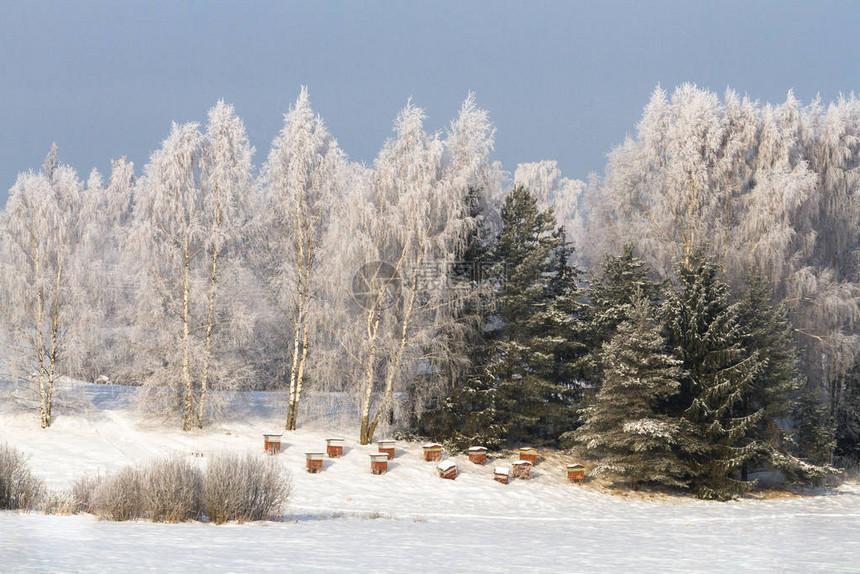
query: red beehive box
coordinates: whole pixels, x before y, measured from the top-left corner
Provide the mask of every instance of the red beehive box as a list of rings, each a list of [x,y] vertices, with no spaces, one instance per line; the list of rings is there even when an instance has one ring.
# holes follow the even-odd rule
[[[585,474],[585,469],[583,465],[579,464],[568,464],[567,467],[567,474],[569,482],[580,482],[584,480]]]
[[[388,464],[388,453],[376,453],[370,454],[371,462],[371,473],[377,475],[385,474],[387,472]]]
[[[333,458],[339,458],[343,453],[343,447],[344,439],[338,438],[331,438],[325,440],[327,445],[326,450],[328,457]]]
[[[538,453],[536,449],[528,447],[524,447],[519,449],[519,456],[520,460],[529,461],[532,465],[536,465]]]
[[[486,464],[487,460],[487,448],[480,446],[473,446],[468,449],[468,455],[470,462],[481,465]]]
[[[494,470],[494,480],[503,484],[508,484],[510,475],[510,470],[506,467],[496,467]]]
[[[428,443],[423,445],[424,460],[428,462],[437,461],[441,461],[442,457],[442,452],[443,446],[437,443]]]
[[[389,459],[393,459],[395,456],[395,440],[381,440],[377,442],[378,446],[379,453],[385,453],[388,455]]]
[[[264,434],[264,450],[270,454],[275,455],[281,453],[281,440],[282,434]]]
[[[519,460],[512,463],[513,471],[513,476],[517,478],[530,479],[530,472],[532,465],[531,461],[525,460]]]
[[[323,461],[324,453],[318,452],[312,453],[306,453],[306,461],[307,471],[310,473],[318,473],[322,471],[323,467]]]
[[[452,480],[457,478],[458,472],[456,463],[450,460],[446,460],[438,463],[436,467],[440,477],[444,479],[450,479]]]

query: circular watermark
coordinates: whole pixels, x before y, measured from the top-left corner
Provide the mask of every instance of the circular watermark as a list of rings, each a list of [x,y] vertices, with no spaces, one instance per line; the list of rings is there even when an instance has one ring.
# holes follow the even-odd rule
[[[354,274],[352,282],[352,296],[361,306],[367,309],[384,309],[392,307],[399,302],[401,295],[401,281],[396,268],[392,265],[383,261],[374,261],[363,264]]]

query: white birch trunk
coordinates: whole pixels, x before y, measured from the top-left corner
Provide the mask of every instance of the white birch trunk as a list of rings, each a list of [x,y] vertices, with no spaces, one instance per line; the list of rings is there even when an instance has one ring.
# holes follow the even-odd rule
[[[190,431],[193,425],[193,388],[190,362],[191,358],[191,338],[189,305],[190,301],[190,287],[189,283],[190,267],[190,262],[188,240],[186,236],[184,244],[184,264],[182,280],[182,288],[183,310],[182,318],[183,328],[182,343],[183,347],[182,366],[182,377],[184,385],[184,403],[183,430]]]

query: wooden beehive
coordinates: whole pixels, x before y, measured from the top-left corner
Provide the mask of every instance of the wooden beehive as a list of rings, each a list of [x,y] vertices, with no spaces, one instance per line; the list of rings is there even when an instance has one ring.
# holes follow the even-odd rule
[[[538,453],[536,449],[528,447],[524,447],[519,449],[519,459],[530,462],[534,466],[537,462]]]
[[[450,479],[452,480],[457,478],[458,472],[456,463],[450,460],[446,460],[438,463],[436,467],[440,477],[444,479]]]
[[[441,461],[442,457],[442,452],[443,448],[441,444],[435,443],[428,443],[423,445],[424,460],[428,462],[437,461]]]
[[[512,463],[513,471],[513,476],[516,478],[529,479],[532,465],[531,461],[525,460],[519,460]]]
[[[324,453],[318,452],[311,453],[306,453],[306,465],[308,473],[318,473],[322,471],[323,467],[323,461]]]
[[[343,453],[343,449],[344,439],[340,438],[331,438],[326,440],[326,452],[329,458],[339,458]]]
[[[468,449],[468,455],[470,462],[481,465],[486,464],[487,460],[487,448],[482,446],[473,446]]]
[[[370,454],[371,462],[371,473],[377,475],[386,474],[388,467],[388,462],[389,458],[387,453],[376,453]]]
[[[567,467],[567,477],[570,482],[580,482],[584,480],[585,476],[585,469],[583,465],[579,464],[568,464]]]
[[[377,442],[378,446],[379,453],[385,453],[388,455],[389,459],[393,459],[395,456],[395,440],[381,440]]]
[[[510,476],[510,470],[506,467],[496,467],[494,470],[494,480],[503,484],[508,484]]]
[[[270,454],[275,455],[281,453],[281,440],[282,434],[264,434],[264,450]]]

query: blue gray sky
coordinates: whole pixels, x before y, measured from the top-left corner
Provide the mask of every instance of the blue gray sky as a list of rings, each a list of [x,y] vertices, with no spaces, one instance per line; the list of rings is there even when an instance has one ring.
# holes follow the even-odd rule
[[[428,129],[445,129],[469,90],[476,91],[479,104],[489,110],[496,127],[496,157],[511,172],[519,162],[557,159],[566,176],[583,178],[603,171],[606,154],[632,130],[657,83],[668,89],[689,81],[722,93],[728,86],[761,101],[782,101],[790,88],[805,102],[819,94],[826,101],[857,89],[860,60],[860,2],[636,1],[627,2],[393,1],[296,2],[80,1],[0,0],[0,201],[20,170],[38,169],[52,142],[58,142],[61,160],[76,167],[84,180],[93,166],[108,174],[110,159],[126,155],[140,172],[151,151],[167,136],[171,121],[204,121],[208,109],[221,97],[235,105],[257,150],[256,163],[261,164],[287,110],[303,84],[309,87],[312,104],[352,159],[370,163],[391,129],[394,117],[410,96],[428,112]]]

